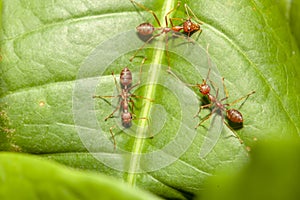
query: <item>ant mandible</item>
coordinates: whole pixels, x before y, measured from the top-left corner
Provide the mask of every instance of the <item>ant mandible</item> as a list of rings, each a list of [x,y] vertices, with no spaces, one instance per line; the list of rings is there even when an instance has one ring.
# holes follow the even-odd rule
[[[126,67],[121,71],[120,76],[120,85],[117,84],[117,81],[115,76],[113,72],[112,73],[114,80],[114,82],[119,94],[115,96],[102,96],[94,95],[93,98],[112,98],[119,97],[120,101],[119,105],[117,106],[115,110],[104,119],[106,122],[109,118],[113,117],[114,113],[120,109],[121,109],[121,119],[123,128],[127,128],[131,127],[133,118],[138,120],[143,119],[147,119],[146,117],[140,118],[134,118],[133,110],[134,106],[134,102],[131,99],[131,97],[140,98],[146,99],[151,101],[153,101],[149,99],[144,97],[135,95],[130,93],[131,90],[139,85],[141,81],[140,82],[141,77],[142,67],[144,63],[147,58],[143,58],[140,68],[140,73],[138,82],[136,84],[132,85],[132,74],[128,67]],[[113,134],[112,129],[115,127],[113,126],[111,127],[110,128],[110,133],[112,137],[114,144],[114,150],[116,147],[116,141]],[[132,114],[129,110],[129,102],[132,104],[131,108],[132,110]]]
[[[168,20],[168,16],[180,6],[181,2],[179,0],[176,7],[172,9],[164,16],[165,20],[165,27],[162,26],[155,12],[149,9],[143,5],[133,0],[129,0],[133,3],[139,7],[152,14],[156,21],[159,27],[154,27],[154,25],[150,23],[146,22],[147,23],[143,23],[136,27],[137,30],[139,34],[146,36],[151,35],[152,35],[146,42],[140,47],[130,59],[131,62],[134,58],[135,58],[139,51],[143,49],[147,44],[151,42],[154,38],[158,37],[163,34],[166,34],[166,40],[165,38],[166,43],[165,46],[167,57],[168,67],[170,70],[170,58],[168,50],[168,33],[172,31],[172,36],[179,37],[181,37],[178,35],[174,33],[179,32],[183,29],[183,32],[187,34],[188,40],[189,38],[193,32],[199,31],[201,34],[202,30],[199,26],[203,24],[203,22],[198,19],[190,8],[185,3],[186,14],[187,12],[188,17],[187,19],[179,18],[169,18],[170,23],[172,27],[169,27]],[[173,21],[174,20],[179,20],[183,22],[184,23],[180,26],[174,26]],[[192,13],[193,17],[197,19],[198,23],[195,23],[191,21],[191,17],[189,13]],[[161,31],[153,36],[154,31]]]

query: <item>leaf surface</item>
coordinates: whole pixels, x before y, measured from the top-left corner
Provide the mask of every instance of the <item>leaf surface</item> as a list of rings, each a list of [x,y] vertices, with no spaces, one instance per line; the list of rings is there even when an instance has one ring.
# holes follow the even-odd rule
[[[299,134],[299,86],[297,82],[299,75],[297,64],[300,60],[299,53],[281,9],[270,1],[242,1],[236,2],[200,1],[191,1],[187,2],[197,17],[204,22],[201,35],[193,34],[194,45],[181,38],[169,39],[171,69],[183,82],[193,84],[200,83],[206,78],[209,65],[206,53],[207,44],[213,70],[210,78],[222,92],[221,76],[225,78],[225,84],[229,94],[228,104],[253,90],[257,91],[247,99],[241,108],[242,101],[231,107],[241,111],[244,118],[243,128],[234,132],[223,124],[215,124],[209,119],[195,131],[194,128],[203,117],[211,111],[204,109],[198,118],[192,118],[197,112],[202,98],[197,89],[188,87],[166,72],[168,63],[164,47],[164,37],[159,37],[137,56],[132,63],[128,60],[143,42],[135,32],[135,27],[139,24],[147,21],[157,25],[152,15],[127,1],[70,1],[66,0],[54,3],[50,1],[38,1],[12,0],[3,2],[1,48],[2,59],[1,64],[1,150],[39,154],[73,167],[99,171],[146,189],[164,197],[186,199],[201,190],[204,180],[218,169],[228,166],[239,167],[248,161],[248,151],[257,140]],[[127,65],[133,73],[133,82],[137,83],[142,57],[148,57],[142,69],[141,85],[132,92],[149,99],[133,98],[136,117],[145,119],[135,120],[131,129],[123,129],[117,112],[116,117],[104,123],[104,119],[119,105],[117,99],[92,99],[93,95],[116,95],[117,92],[111,72],[118,74]],[[164,15],[176,5],[177,1],[138,1],[156,13],[162,24],[164,24]],[[223,126],[221,135],[216,144],[204,159],[199,157],[201,147],[207,136],[215,133],[208,131],[210,126]],[[182,5],[170,15],[174,17],[186,17],[183,0]],[[117,143],[117,152],[113,148],[110,131],[111,126]],[[241,145],[234,133],[245,142]],[[225,94],[220,91],[220,98]]]

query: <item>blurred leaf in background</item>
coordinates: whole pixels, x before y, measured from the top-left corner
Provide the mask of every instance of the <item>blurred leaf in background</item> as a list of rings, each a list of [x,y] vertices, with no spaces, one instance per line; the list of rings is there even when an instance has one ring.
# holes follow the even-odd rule
[[[235,172],[229,169],[221,172],[215,177],[210,179],[206,189],[204,193],[200,195],[199,199],[219,200],[224,199],[238,200],[242,199],[247,200],[263,200],[267,199],[280,200],[284,199],[289,200],[296,200],[300,198],[299,182],[300,178],[300,159],[299,155],[300,149],[300,143],[299,138],[294,138],[290,139],[262,141],[253,148],[251,155],[250,162],[240,170]]]
[[[0,199],[4,200],[21,199],[28,199],[32,200],[39,199],[97,199],[102,199],[104,200],[113,199],[127,200],[150,199],[148,200],[161,199],[146,192],[131,188],[131,187],[124,183],[118,181],[113,178],[95,173],[85,172],[71,169],[51,161],[47,161],[36,156],[16,153],[0,153]]]
[[[300,2],[296,0],[291,0],[293,1],[287,1],[290,9],[289,16],[290,25],[292,33],[294,36],[297,42],[298,46],[298,49],[300,46],[300,26],[299,22],[300,18],[300,11],[299,13],[300,7]]]

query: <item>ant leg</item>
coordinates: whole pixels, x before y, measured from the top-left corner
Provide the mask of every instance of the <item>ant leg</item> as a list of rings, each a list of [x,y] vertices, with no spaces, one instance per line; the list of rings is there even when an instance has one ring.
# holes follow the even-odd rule
[[[137,83],[133,85],[129,88],[128,87],[128,91],[129,91],[134,88],[138,86],[139,84],[140,86],[140,81],[137,82]]]
[[[179,33],[177,31],[173,31],[172,33],[172,37],[180,38],[188,41],[189,42],[194,44],[194,41],[192,40],[190,40],[189,36],[188,36],[177,34],[175,33]]]
[[[139,79],[137,83],[133,85],[129,88],[128,87],[128,91],[129,91],[140,84],[141,82],[142,68],[142,67],[147,59],[148,58],[144,57],[141,63],[140,68],[139,75]]]
[[[133,120],[147,120],[148,128],[149,130],[150,128],[149,123],[150,125],[149,120],[147,117],[137,118],[136,119],[135,115],[132,116],[134,117]],[[149,138],[153,139],[151,138],[153,138],[153,134],[151,133]],[[151,132],[151,131],[150,130],[150,132]]]
[[[222,82],[225,93],[226,96],[219,101],[223,101],[229,98],[228,90],[227,89],[224,83],[224,77],[222,77]],[[225,104],[228,105],[230,104]]]
[[[104,96],[94,95],[93,98],[114,98],[119,97],[122,95],[110,96]],[[120,93],[121,88],[120,87],[117,83],[116,78],[113,72],[112,73],[116,87],[119,93]],[[113,116],[113,114],[120,108],[120,104],[111,114],[104,119],[104,121],[106,121]]]
[[[152,40],[157,37],[158,37],[164,33],[162,32],[159,33],[155,35],[154,35],[147,40],[135,53],[129,60],[131,61],[136,57],[137,53],[141,50]]]
[[[205,22],[203,22],[197,18],[193,11],[191,9],[187,4],[183,5],[185,6],[186,14],[187,14],[189,18],[191,18],[190,13],[192,14],[194,19],[201,25],[204,23]]]
[[[206,84],[208,79],[209,79],[209,77],[211,70],[211,62],[208,49],[209,49],[209,44],[207,44],[206,52],[207,56],[209,69],[208,70],[207,75],[205,81],[203,78],[203,84]]]
[[[143,99],[148,100],[151,102],[154,102],[154,99],[146,98],[148,97],[139,96],[132,94],[130,96],[135,98],[139,98]]]
[[[210,75],[211,68],[209,68],[208,71],[207,76],[205,80],[203,78],[203,84],[206,84],[208,79],[209,79],[209,75]]]
[[[171,74],[173,76],[178,80],[187,86],[191,87],[195,87],[199,88],[199,84],[194,84],[184,83],[175,73],[170,70],[172,69],[168,69],[167,72]]]
[[[150,133],[150,137],[148,138],[153,139],[154,136],[153,135],[152,131],[149,129],[151,128],[150,123],[148,118],[139,118],[142,119],[146,119],[147,120],[148,128],[148,129]]]
[[[197,124],[194,128],[196,129],[200,126],[202,126],[200,125],[211,117],[213,112],[211,112],[211,113],[205,116],[198,124],[198,126]]]
[[[255,91],[251,91],[251,92],[244,96],[238,99],[237,99],[234,101],[228,104],[225,105],[229,106],[233,105],[242,100],[245,99],[245,101],[241,104],[240,108],[242,106],[249,96],[255,93]],[[223,85],[226,95],[226,97],[220,100],[222,101],[226,99],[228,99],[229,95],[228,96],[228,92],[224,83],[224,78],[222,78],[222,81]]]
[[[222,98],[220,101],[223,101],[229,98],[227,97]],[[228,104],[223,104],[228,106],[230,105]]]
[[[112,137],[114,145],[114,151],[116,148],[116,143],[113,132],[112,131],[113,128],[115,128],[115,126],[111,126],[113,127],[110,127],[110,133]]]
[[[171,74],[172,75],[181,82],[182,82],[180,78],[176,75],[169,69],[167,69],[167,72]]]
[[[174,27],[173,21],[179,21],[183,22],[186,20],[182,18],[169,18],[169,20],[172,28],[173,27]],[[181,27],[180,31],[182,29]]]
[[[199,84],[191,84],[183,82],[175,73],[170,70],[172,69],[167,69],[167,72],[171,74],[173,76],[178,80],[187,86],[191,87],[195,87],[199,88]]]
[[[195,40],[198,41],[199,38],[202,32],[202,29],[200,29],[197,34],[197,36]]]
[[[129,88],[128,87],[128,91],[129,91],[139,85],[140,85],[140,81],[137,82],[137,83],[133,85]],[[130,96],[132,96],[131,94]]]
[[[166,38],[165,39],[166,41],[165,46],[167,59],[168,67],[169,71],[171,69],[170,64],[170,57],[168,49],[168,36],[166,33]]]
[[[231,127],[230,126],[227,122],[224,121],[225,125],[231,130],[235,138],[236,137],[238,139],[241,144],[243,144],[243,140],[239,137],[233,128]]]
[[[174,11],[177,10],[181,3],[179,0],[177,3],[177,6],[172,9],[165,15],[165,19],[166,27],[168,27],[168,21],[167,18],[168,20],[168,15]],[[173,28],[173,24],[171,22],[171,24]]]
[[[226,100],[229,96],[228,91],[225,85],[224,81],[224,77],[222,77],[222,82],[225,93],[226,97],[225,96]],[[222,100],[221,99],[221,101],[222,101]]]
[[[202,84],[194,84],[185,83],[173,72],[169,69],[166,71],[172,75],[178,80],[187,86],[191,87],[195,87],[200,88],[201,86],[202,85],[206,85],[206,83],[208,79],[209,74],[211,69],[209,68],[208,74],[206,80],[204,79],[201,80],[203,81]]]
[[[239,108],[243,107],[242,106],[248,98],[249,96],[255,93],[255,91],[252,91],[250,92],[246,95],[238,99],[237,99],[234,101],[228,104],[226,104],[226,106],[230,106],[233,105],[242,100],[245,99],[245,101],[241,104]],[[226,100],[224,99],[228,99],[229,95],[228,96],[228,92],[224,83],[224,78],[222,78],[222,81],[226,96],[225,98],[221,99],[221,101]]]
[[[208,65],[209,67],[207,75],[205,80],[203,80],[203,83],[206,84],[206,83],[209,78],[209,76],[211,72],[211,61],[209,53],[209,45],[208,43],[206,49],[207,59]],[[212,85],[213,83],[215,88],[215,84],[211,81]]]
[[[225,97],[220,100],[220,101],[224,101],[224,100],[228,99],[229,95],[228,97],[228,93],[226,89],[227,88],[224,88],[226,95]],[[215,83],[214,82],[210,80],[211,83],[213,88],[214,88],[214,91],[216,87],[217,87]],[[219,92],[219,88],[217,88],[216,93],[215,99],[216,98],[218,98]],[[223,87],[225,87],[223,80],[225,78],[222,78]]]
[[[228,104],[228,106],[230,106],[244,99],[246,100],[241,104],[242,105],[238,108],[240,108],[248,98],[249,96],[255,93],[255,91],[252,91],[250,92],[246,95]]]
[[[171,25],[171,27],[174,27],[173,19],[175,22],[175,20],[182,21],[184,20],[181,18],[169,18],[169,21]],[[182,27],[181,26],[179,27],[178,25],[178,29],[176,26],[176,31],[180,32],[178,31],[182,30]],[[174,29],[173,28],[173,30],[174,30]]]
[[[113,116],[116,111],[119,110],[120,106],[121,105],[117,106],[115,110],[109,115],[103,120],[106,121]]]
[[[129,102],[131,102],[132,106],[131,111],[132,109],[132,114],[134,114],[134,101],[130,99]]]
[[[92,98],[114,98],[119,97],[122,95],[110,96],[105,96],[93,95]],[[113,75],[115,85],[118,91],[119,94],[121,89],[120,87],[117,83],[116,77],[115,76],[113,71],[112,73],[112,77]]]
[[[138,96],[133,94],[129,96],[131,96],[131,97],[145,99],[145,100],[149,100],[150,102],[154,102],[154,100],[152,99],[147,98],[142,96]],[[133,112],[134,103],[135,102],[130,99],[129,102],[133,103],[132,104],[132,110]]]
[[[176,75],[175,74],[175,73],[170,70],[172,69],[167,69],[167,72],[171,74],[173,76],[178,80],[181,82],[183,81]]]
[[[212,106],[212,103],[208,104],[205,104],[207,105],[200,106],[198,111],[194,116],[193,118],[196,118],[200,113],[203,108],[206,108]]]
[[[210,113],[203,118],[195,128],[196,129],[204,122],[209,119],[212,115],[214,113],[219,109],[217,107],[215,108],[210,112],[212,113]],[[201,108],[208,107],[212,105],[210,104],[206,104],[208,105],[201,106]]]
[[[92,98],[113,98],[120,97],[120,95],[114,96],[105,96],[93,95]]]
[[[118,91],[119,94],[121,91],[121,89],[120,85],[118,85],[116,78],[114,74],[114,72],[112,72],[112,77],[113,75],[115,85]]]
[[[130,1],[135,4],[139,7],[152,14],[154,17],[160,28],[161,26],[160,22],[158,18],[154,12],[155,11],[153,11],[149,9],[143,5],[139,3],[135,2],[137,1],[131,0]]]
[[[120,98],[121,97],[121,95],[113,96],[105,96],[93,95],[92,98],[102,98],[100,99],[109,98],[114,98],[119,97]],[[119,101],[121,100],[119,98]],[[105,101],[106,101],[106,100],[105,99]],[[109,102],[108,101],[108,103],[109,103]]]
[[[144,64],[147,59],[147,57],[144,57],[142,61],[140,66],[139,77],[138,83],[142,82],[141,81],[142,72],[142,68]]]
[[[205,83],[206,83],[206,82],[209,78],[209,76],[211,72],[211,61],[209,53],[209,44],[207,44],[206,51],[207,56],[207,60],[209,67],[208,72]],[[224,83],[224,79],[222,76],[222,84],[225,91],[225,93],[226,97],[221,100],[222,101],[228,98],[229,97],[228,92]],[[216,84],[212,81],[210,80],[211,83],[214,89],[216,88]],[[217,92],[218,94],[218,91]],[[217,95],[216,96],[217,98]]]
[[[207,44],[206,51],[208,62],[209,67],[209,71],[207,77],[208,80],[208,76],[210,72],[211,66],[211,59],[209,53],[209,44]]]

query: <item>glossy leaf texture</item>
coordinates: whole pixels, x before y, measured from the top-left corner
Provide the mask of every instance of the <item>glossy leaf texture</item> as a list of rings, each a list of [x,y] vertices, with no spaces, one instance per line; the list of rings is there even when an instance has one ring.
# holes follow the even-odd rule
[[[287,136],[299,134],[299,104],[298,95],[300,87],[297,83],[299,72],[297,65],[300,60],[299,51],[281,7],[271,1],[225,1],[182,1],[179,8],[171,13],[172,17],[186,17],[184,3],[188,4],[198,18],[203,22],[201,35],[196,33],[192,35],[193,44],[181,38],[169,38],[170,62],[171,70],[184,82],[192,84],[200,83],[206,77],[209,65],[207,60],[206,49],[209,44],[208,52],[214,69],[210,79],[222,90],[219,77],[224,77],[229,96],[228,104],[253,90],[257,91],[247,99],[240,109],[241,101],[231,107],[242,111],[244,119],[243,128],[233,131],[245,142],[241,144],[230,129],[222,123],[215,124],[211,122],[214,118],[208,120],[195,131],[194,126],[210,111],[206,109],[201,112],[199,118],[193,118],[203,99],[197,89],[188,87],[166,72],[167,64],[163,37],[158,38],[131,63],[129,59],[143,41],[135,33],[135,27],[146,20],[158,26],[152,15],[128,1],[96,1],[64,0],[59,2],[31,0],[12,0],[3,2],[1,38],[1,137],[0,150],[38,154],[73,167],[101,172],[118,178],[132,185],[144,188],[158,195],[168,198],[184,199],[189,198],[202,189],[205,179],[217,170],[229,166],[238,168],[248,160],[248,152],[255,143],[263,138],[283,138]],[[119,103],[115,98],[93,99],[92,95],[116,95],[116,89],[111,72],[118,74],[127,65],[133,72],[134,83],[138,81],[139,68],[143,55],[148,58],[142,69],[142,84],[132,91],[136,94],[149,99],[133,98],[136,118],[144,118],[139,120],[135,120],[132,128],[123,130],[117,113],[117,117],[104,122],[104,118],[112,112]],[[177,1],[138,1],[156,13],[162,24],[164,24],[164,15],[176,5]],[[200,149],[204,141],[211,134],[219,134],[211,131],[210,126],[223,126],[219,140],[205,158],[199,158]],[[118,149],[114,151],[109,130],[112,126]],[[161,157],[149,152],[159,152]],[[143,157],[141,153],[151,153]]]
[[[84,199],[148,199],[150,200],[158,198],[146,192],[135,189],[110,177],[94,173],[88,172],[76,171],[48,160],[42,159],[36,156],[14,153],[2,153],[0,155],[0,175],[1,179],[0,183],[1,187],[0,194],[1,199]]]

